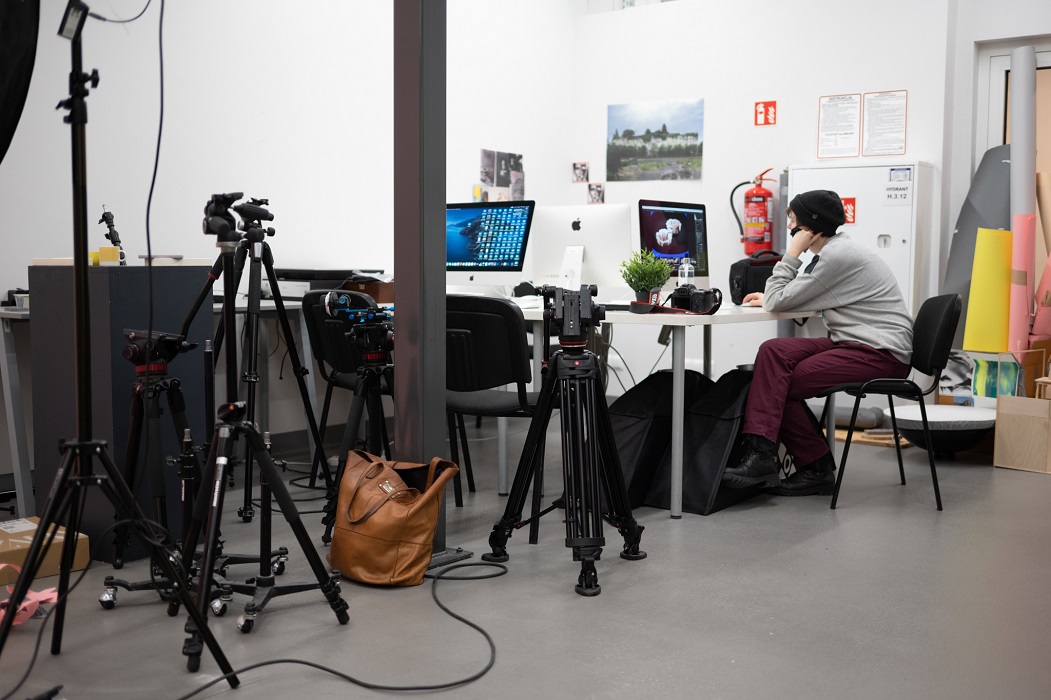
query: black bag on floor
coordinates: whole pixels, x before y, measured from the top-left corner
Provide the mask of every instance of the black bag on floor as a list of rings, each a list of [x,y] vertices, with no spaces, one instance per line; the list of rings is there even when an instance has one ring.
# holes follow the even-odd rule
[[[658,466],[668,447],[671,438],[672,374],[670,370],[664,370],[650,375],[615,400],[608,408],[619,458],[631,507],[636,508],[642,505]],[[714,383],[699,372],[686,370],[684,380],[685,405],[689,406]]]
[[[692,404],[688,404],[684,421],[684,442],[682,508],[684,512],[707,515],[751,497],[760,492],[760,488],[734,489],[720,489],[721,476],[726,466],[739,459],[741,451],[737,444],[752,376],[752,371],[735,369],[725,374]],[[669,448],[663,456],[644,502],[646,506],[670,509],[671,476],[670,453]]]
[[[772,273],[774,265],[782,259],[782,255],[772,250],[762,250],[736,262],[731,265],[729,275],[729,287],[731,300],[736,305],[741,305],[745,296],[750,293],[765,291],[766,282]]]

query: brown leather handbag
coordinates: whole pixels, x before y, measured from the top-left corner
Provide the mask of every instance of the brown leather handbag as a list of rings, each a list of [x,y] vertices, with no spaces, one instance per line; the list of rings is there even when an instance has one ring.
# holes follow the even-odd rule
[[[440,502],[446,483],[458,472],[458,466],[437,456],[428,464],[388,461],[360,450],[353,450],[349,454],[340,485],[328,561],[345,577],[363,583],[402,586],[421,584],[430,563],[433,541],[438,521]]]

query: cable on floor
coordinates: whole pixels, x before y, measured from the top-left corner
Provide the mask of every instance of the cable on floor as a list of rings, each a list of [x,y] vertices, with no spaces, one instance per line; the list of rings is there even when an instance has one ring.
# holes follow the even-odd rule
[[[454,612],[441,601],[437,593],[437,584],[439,580],[462,581],[481,580],[499,577],[507,573],[507,568],[501,564],[484,562],[476,562],[451,565],[424,577],[432,579],[431,594],[434,601],[449,616],[479,632],[486,639],[490,652],[488,661],[482,669],[464,678],[446,683],[405,686],[396,686],[372,683],[315,662],[298,659],[277,659],[265,661],[250,665],[218,677],[187,694],[180,697],[179,700],[187,700],[224,681],[231,675],[243,675],[250,671],[269,666],[284,664],[293,664],[302,665],[335,676],[365,689],[395,692],[414,692],[443,690],[461,687],[479,679],[491,670],[495,663],[496,647],[491,635],[479,625]],[[447,576],[452,571],[472,567],[491,567],[499,570],[490,573],[471,576]]]

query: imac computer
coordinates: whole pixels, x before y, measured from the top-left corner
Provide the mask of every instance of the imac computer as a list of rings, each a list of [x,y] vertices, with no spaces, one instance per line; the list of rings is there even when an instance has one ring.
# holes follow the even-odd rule
[[[679,263],[688,254],[694,266],[695,284],[699,289],[710,287],[709,272],[709,256],[707,236],[705,205],[701,204],[667,202],[652,200],[639,200],[640,245],[642,250],[650,250],[656,256],[667,260],[673,266],[672,283],[677,276]]]
[[[461,293],[509,295],[510,289],[527,278],[525,259],[535,205],[535,201],[523,201],[447,204],[445,233],[446,239],[446,251],[447,289]]]
[[[598,302],[629,300],[634,297],[620,275],[620,263],[630,257],[634,249],[631,238],[631,206],[626,204],[587,204],[579,205],[538,207],[534,219],[531,253],[533,283],[538,286],[549,285],[579,289],[580,284],[595,284],[598,288]]]

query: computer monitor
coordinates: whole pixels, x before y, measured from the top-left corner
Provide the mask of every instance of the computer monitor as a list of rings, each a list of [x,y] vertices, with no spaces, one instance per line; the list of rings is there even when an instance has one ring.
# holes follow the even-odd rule
[[[680,203],[651,200],[639,200],[640,245],[642,250],[650,250],[658,257],[668,260],[673,266],[673,277],[677,276],[682,258],[689,254],[694,266],[695,284],[699,287],[708,287],[709,264],[705,204]]]
[[[447,204],[445,233],[446,239],[446,255],[447,285],[513,286],[525,280],[525,259],[535,204],[534,200],[520,201]]]
[[[626,204],[589,204],[591,205],[538,206],[534,220],[530,257],[534,284],[564,286],[563,269],[567,247],[582,246],[584,250],[579,272],[579,281],[583,284],[595,284],[598,288],[598,300],[631,299],[631,293],[620,275],[620,263],[628,258],[633,251],[631,232],[631,206]],[[564,270],[573,274],[577,270]]]

